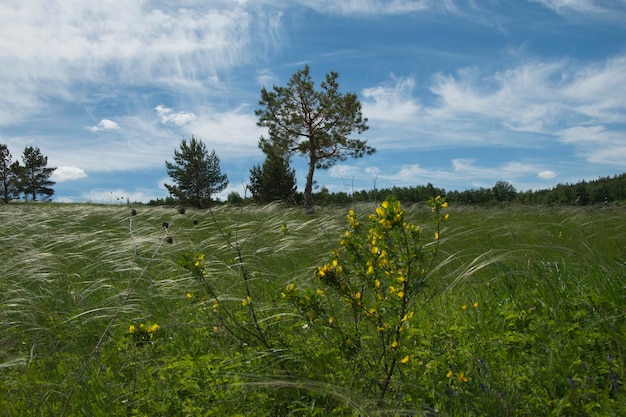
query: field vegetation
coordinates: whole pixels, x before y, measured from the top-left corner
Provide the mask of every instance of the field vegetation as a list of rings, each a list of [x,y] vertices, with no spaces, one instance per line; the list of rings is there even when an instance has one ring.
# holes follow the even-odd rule
[[[1,416],[423,416],[617,416],[626,414],[625,380],[626,376],[626,210],[620,206],[570,207],[511,206],[486,208],[450,205],[442,197],[427,204],[359,203],[348,208],[321,207],[313,216],[279,204],[216,207],[208,211],[166,207],[53,204],[7,204],[0,211],[0,400]]]

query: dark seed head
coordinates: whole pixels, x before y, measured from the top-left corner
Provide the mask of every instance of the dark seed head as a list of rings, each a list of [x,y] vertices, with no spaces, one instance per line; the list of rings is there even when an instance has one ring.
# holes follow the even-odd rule
[[[163,228],[168,229],[169,227],[169,223],[167,222],[163,222],[162,224]]]
[[[137,215],[137,213],[136,209],[131,209],[131,215],[133,216]]]
[[[184,207],[180,207],[178,210],[178,213],[182,215],[183,214],[185,214],[185,210],[186,211]]]
[[[198,219],[193,219],[193,224],[196,225],[199,223]]]
[[[171,236],[167,236],[165,240],[167,243],[172,244],[173,242],[173,238]]]

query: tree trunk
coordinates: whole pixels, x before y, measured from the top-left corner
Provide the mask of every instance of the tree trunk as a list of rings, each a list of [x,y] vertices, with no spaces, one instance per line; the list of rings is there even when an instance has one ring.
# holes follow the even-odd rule
[[[312,213],[313,209],[312,196],[312,191],[314,171],[315,171],[316,160],[315,156],[311,153],[309,161],[309,167],[305,186],[304,193],[304,202],[305,208],[308,213]]]

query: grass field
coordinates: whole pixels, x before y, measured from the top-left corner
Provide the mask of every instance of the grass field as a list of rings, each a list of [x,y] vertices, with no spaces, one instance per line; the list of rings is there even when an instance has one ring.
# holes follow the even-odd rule
[[[433,415],[450,416],[626,416],[626,317],[626,211],[624,207],[560,208],[508,206],[500,208],[442,207],[437,218],[425,204],[406,207],[399,223],[385,223],[387,213],[373,204],[357,205],[351,218],[347,208],[321,208],[311,217],[299,210],[278,205],[216,208],[211,212],[168,208],[115,206],[48,204],[9,204],[0,209],[0,416],[357,416]],[[383,232],[372,235],[375,226]]]

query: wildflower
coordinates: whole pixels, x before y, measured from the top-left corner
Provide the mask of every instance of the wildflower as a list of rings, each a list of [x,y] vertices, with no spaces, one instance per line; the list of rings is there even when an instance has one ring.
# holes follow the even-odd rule
[[[478,301],[476,301],[473,303],[473,307],[476,308],[477,308],[479,304]]]
[[[324,295],[325,293],[325,291],[321,289],[316,289],[316,293],[319,295]]]
[[[446,220],[450,219],[449,218],[449,214],[447,213],[445,214],[443,219]]]
[[[192,298],[193,297],[191,293],[187,293],[186,296],[188,298]]]
[[[334,319],[331,315],[328,319],[328,323],[332,325],[334,321]]]
[[[448,370],[447,375],[446,373],[446,378],[451,378],[453,376],[453,372],[452,370]]]
[[[468,381],[468,380],[465,376],[463,372],[461,372],[457,374],[457,379],[459,383],[463,383]]]
[[[403,359],[400,360],[400,363],[404,364],[408,363],[410,359],[409,356],[410,355],[406,355]]]
[[[461,308],[462,310],[466,310],[467,309],[467,305],[462,305]]]
[[[394,340],[390,346],[391,348],[395,348],[399,345],[398,344],[397,340]]]

